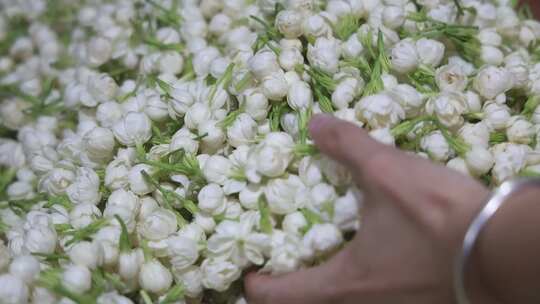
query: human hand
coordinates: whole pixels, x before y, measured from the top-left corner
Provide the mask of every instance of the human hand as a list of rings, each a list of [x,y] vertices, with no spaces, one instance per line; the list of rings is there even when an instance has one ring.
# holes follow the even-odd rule
[[[355,181],[364,193],[361,228],[354,238],[346,247],[325,263],[319,266],[280,276],[251,274],[246,278],[245,289],[249,304],[277,303],[281,304],[322,303],[431,303],[455,303],[452,286],[452,269],[454,258],[460,247],[466,229],[488,194],[488,190],[475,180],[416,156],[410,155],[375,141],[363,130],[349,123],[324,115],[316,115],[310,122],[310,131],[313,139],[321,152],[331,157],[350,169]],[[473,274],[466,281],[474,303],[495,303],[481,285],[480,279]]]

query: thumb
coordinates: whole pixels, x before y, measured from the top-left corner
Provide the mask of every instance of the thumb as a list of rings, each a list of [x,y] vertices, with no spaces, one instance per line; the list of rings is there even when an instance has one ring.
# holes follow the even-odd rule
[[[338,293],[336,288],[344,285],[338,283],[344,276],[344,264],[348,250],[343,250],[337,254],[327,262],[316,267],[303,269],[292,273],[274,276],[263,274],[251,273],[246,276],[244,285],[247,302],[251,304],[265,304],[269,303],[290,304],[297,304],[308,303],[312,304],[325,303],[329,303]]]

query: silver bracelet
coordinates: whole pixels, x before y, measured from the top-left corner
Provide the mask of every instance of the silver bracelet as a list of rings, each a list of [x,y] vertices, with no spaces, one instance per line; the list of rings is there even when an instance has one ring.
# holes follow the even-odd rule
[[[496,212],[508,199],[512,195],[524,188],[531,186],[540,186],[540,179],[520,179],[503,183],[499,188],[493,191],[483,208],[470,225],[466,233],[463,241],[462,248],[456,259],[454,266],[454,288],[456,299],[458,304],[470,304],[465,288],[465,273],[467,261],[473,250],[479,235],[489,221]]]

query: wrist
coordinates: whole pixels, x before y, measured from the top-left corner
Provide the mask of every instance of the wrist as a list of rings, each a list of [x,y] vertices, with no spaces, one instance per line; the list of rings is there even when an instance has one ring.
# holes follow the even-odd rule
[[[528,187],[512,195],[504,205],[497,211],[484,228],[479,237],[470,259],[467,275],[469,282],[468,286],[473,304],[477,302],[472,296],[476,293],[476,298],[483,297],[489,297],[492,303],[538,303],[540,299],[537,293],[540,280],[540,240],[538,216],[540,212],[540,204],[537,203],[540,196],[540,188]]]

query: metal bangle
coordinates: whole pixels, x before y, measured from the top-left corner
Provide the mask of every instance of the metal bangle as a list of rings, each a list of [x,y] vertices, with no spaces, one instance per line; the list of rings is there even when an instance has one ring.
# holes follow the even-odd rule
[[[517,179],[519,180],[510,181],[503,183],[500,187],[493,191],[486,203],[480,212],[471,223],[465,235],[460,253],[457,255],[454,265],[454,288],[456,299],[458,304],[469,304],[471,303],[467,295],[465,287],[465,273],[467,261],[473,250],[479,235],[486,225],[496,212],[508,199],[511,196],[524,188],[531,186],[540,186],[540,179]]]

